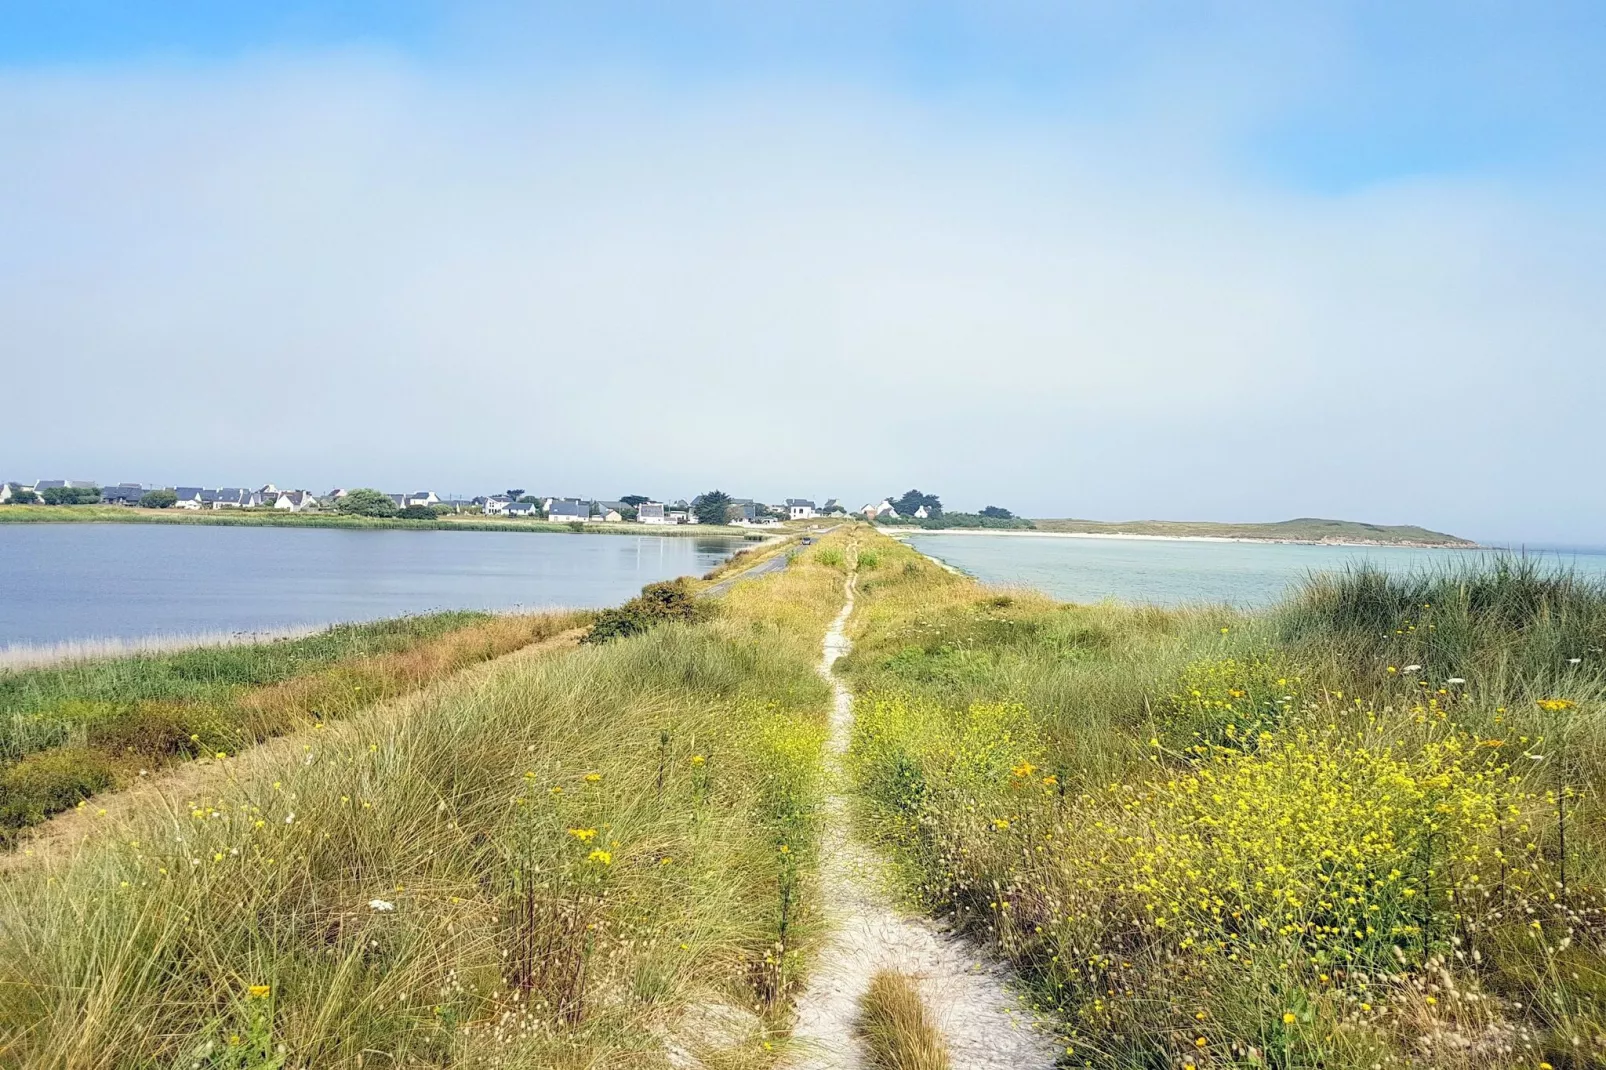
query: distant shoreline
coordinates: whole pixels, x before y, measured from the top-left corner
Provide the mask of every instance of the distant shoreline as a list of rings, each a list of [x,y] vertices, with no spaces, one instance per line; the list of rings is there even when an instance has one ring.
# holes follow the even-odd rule
[[[1009,529],[937,528],[899,529],[890,526],[877,529],[895,537],[906,535],[972,535],[1109,540],[1276,544],[1373,548],[1439,549],[1448,550],[1485,550],[1490,548],[1472,542],[1464,541],[1448,543],[1396,540],[1305,539],[1267,536],[1164,535],[1114,532],[1074,532]]]
[[[750,534],[765,538],[786,532],[734,525],[656,525],[633,522],[558,522],[539,520],[445,517],[434,520],[409,520],[393,518],[375,518],[326,513],[291,514],[229,510],[222,511],[156,510],[119,506],[72,506],[4,505],[0,507],[0,524],[145,524],[179,526],[307,528],[362,530],[460,531],[490,531],[561,534],[592,534],[682,537],[709,536],[746,538]]]

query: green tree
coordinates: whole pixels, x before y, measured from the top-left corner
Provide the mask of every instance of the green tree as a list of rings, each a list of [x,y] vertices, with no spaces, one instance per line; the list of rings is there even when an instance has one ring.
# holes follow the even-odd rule
[[[991,505],[989,505],[980,510],[979,516],[994,519],[1007,520],[1014,519],[1014,514],[1008,509]]]
[[[630,494],[622,496],[619,501],[634,508],[651,500],[648,496]]]
[[[44,503],[50,505],[69,505],[94,504],[100,501],[100,487],[51,487],[42,492]]]
[[[407,506],[395,514],[398,518],[410,520],[435,520],[437,516],[436,512],[427,505],[414,504]]]
[[[32,504],[36,504],[40,502],[40,496],[32,490],[24,488],[18,488],[13,491],[12,496],[9,500],[11,504],[25,505]]]
[[[338,512],[349,515],[383,518],[394,517],[399,511],[395,501],[388,495],[373,488],[359,488],[351,491],[337,502],[336,508]]]
[[[912,489],[890,502],[901,516],[909,517],[924,506],[929,516],[936,517],[942,515],[942,505],[938,496],[934,494],[924,494],[917,489]]]
[[[172,489],[154,489],[142,495],[138,502],[139,506],[143,508],[160,509],[170,508],[177,503],[177,495]]]
[[[694,507],[694,512],[701,524],[724,524],[728,522],[732,501],[731,497],[723,491],[715,489],[702,495]]]

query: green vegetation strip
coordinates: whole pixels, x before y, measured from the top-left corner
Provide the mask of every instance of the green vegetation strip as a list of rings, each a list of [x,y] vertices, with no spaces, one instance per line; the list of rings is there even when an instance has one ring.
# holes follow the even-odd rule
[[[470,515],[417,519],[361,516],[334,512],[293,514],[266,509],[195,510],[138,508],[115,506],[50,506],[0,505],[0,523],[124,523],[305,528],[483,531],[671,536],[740,536],[757,540],[765,536],[739,528],[697,525],[655,525],[650,527],[631,523],[554,522],[517,518],[498,519]]]
[[[807,561],[723,597],[712,620],[656,622],[652,629],[542,659],[507,659],[476,679],[430,691],[421,702],[377,708],[305,736],[303,746],[266,747],[199,768],[172,800],[153,800],[106,824],[75,852],[29,859],[0,876],[0,1066],[210,1067],[445,1066],[666,1066],[670,1051],[726,1068],[771,1066],[803,943],[815,923],[810,890],[828,689],[814,670],[822,634],[842,601],[841,571]]]
[[[1289,603],[1264,615],[1057,604],[1034,594],[985,589],[891,545],[879,570],[861,577],[855,651],[845,663],[859,698],[850,766],[864,797],[863,826],[898,858],[915,897],[1000,949],[1066,1024],[1068,1065],[1108,1067],[1586,1066],[1606,1062],[1606,823],[1603,819],[1606,588],[1517,559],[1403,579],[1363,570],[1315,581]]]
[[[87,661],[58,667],[0,673],[0,845],[11,840],[19,830],[143,773],[184,758],[233,754],[258,741],[304,725],[341,718],[378,701],[411,691],[469,664],[498,656],[581,623],[586,614],[519,617],[455,612],[335,627],[308,637],[251,644],[199,647],[178,652]]]

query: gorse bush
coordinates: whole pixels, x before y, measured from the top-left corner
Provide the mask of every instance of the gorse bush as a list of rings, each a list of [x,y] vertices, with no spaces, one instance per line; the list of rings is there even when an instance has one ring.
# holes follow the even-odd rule
[[[601,643],[628,636],[641,634],[665,622],[691,623],[704,618],[712,610],[705,604],[699,603],[688,582],[682,578],[676,580],[654,583],[643,587],[641,594],[629,600],[620,607],[601,611],[582,642]]]

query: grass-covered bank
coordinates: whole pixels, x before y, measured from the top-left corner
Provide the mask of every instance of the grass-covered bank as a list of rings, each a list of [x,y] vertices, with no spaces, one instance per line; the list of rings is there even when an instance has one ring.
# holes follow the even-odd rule
[[[415,690],[474,663],[494,658],[579,625],[590,615],[577,613],[513,616],[457,612],[340,626],[302,638],[248,644],[199,647],[178,652],[86,661],[65,666],[0,673],[0,845],[9,842],[19,830],[151,771],[187,758],[231,755],[261,740],[299,728],[341,719],[370,705]]]
[[[269,747],[212,765],[195,793],[118,821],[70,856],[43,860],[0,877],[0,1064],[32,1067],[669,1066],[669,1051],[719,1048],[707,1066],[769,1066],[800,944],[810,928],[813,816],[828,690],[814,671],[821,635],[842,601],[842,570],[802,558],[783,572],[734,587],[704,623],[665,623],[641,634],[541,659],[515,660],[403,706],[383,707],[305,735],[305,747]]]
[[[194,510],[104,506],[7,505],[0,508],[0,523],[131,523],[218,526],[258,526],[304,528],[337,528],[363,530],[435,530],[671,536],[729,536],[757,540],[769,537],[740,526],[678,525],[645,525],[633,523],[582,523],[450,514],[433,520],[366,517],[330,512],[290,513],[266,509]]]
[[[898,546],[886,546],[879,570],[861,577],[855,652],[847,663],[859,697],[853,763],[866,803],[864,825],[901,859],[916,897],[1000,946],[1069,1027],[1071,1064],[1119,1067],[1591,1066],[1606,1061],[1606,922],[1600,892],[1606,868],[1606,825],[1600,809],[1606,590],[1511,562],[1502,570],[1400,580],[1364,572],[1315,583],[1298,599],[1266,615],[1060,605],[1030,593],[987,590]]]

